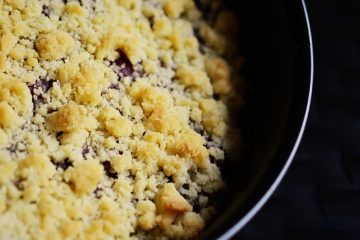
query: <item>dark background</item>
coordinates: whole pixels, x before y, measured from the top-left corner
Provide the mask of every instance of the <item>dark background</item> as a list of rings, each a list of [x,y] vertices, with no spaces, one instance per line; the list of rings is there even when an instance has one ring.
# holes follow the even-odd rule
[[[313,34],[315,62],[314,89],[313,100],[307,127],[301,146],[289,171],[274,195],[256,216],[234,239],[248,240],[253,239],[307,239],[360,239],[360,70],[360,0],[306,0]]]

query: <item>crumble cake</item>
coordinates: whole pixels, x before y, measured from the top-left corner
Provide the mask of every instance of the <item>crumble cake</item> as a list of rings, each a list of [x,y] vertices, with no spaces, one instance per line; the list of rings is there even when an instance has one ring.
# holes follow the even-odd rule
[[[225,35],[233,23],[231,13],[223,12],[216,17],[213,24],[207,24],[193,0],[0,0],[0,239],[133,239],[156,238],[184,239],[196,236],[215,210],[208,197],[224,186],[219,167],[224,160],[224,141],[228,123],[227,110],[224,99],[234,91],[230,82],[230,67],[222,57],[227,47]]]

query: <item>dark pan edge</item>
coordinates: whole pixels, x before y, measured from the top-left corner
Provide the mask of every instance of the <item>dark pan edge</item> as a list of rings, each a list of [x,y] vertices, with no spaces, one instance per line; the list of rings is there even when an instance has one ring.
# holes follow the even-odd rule
[[[301,141],[306,125],[310,108],[312,93],[313,84],[314,68],[314,63],[313,46],[311,30],[309,18],[305,0],[301,0],[308,32],[308,36],[310,55],[310,80],[309,89],[306,107],[302,122],[301,127],[294,145],[290,154],[286,162],[278,175],[270,187],[262,197],[248,213],[230,229],[219,237],[217,238],[221,240],[229,239],[233,236],[249,222],[264,205],[269,199],[276,189],[285,175],[292,162]]]

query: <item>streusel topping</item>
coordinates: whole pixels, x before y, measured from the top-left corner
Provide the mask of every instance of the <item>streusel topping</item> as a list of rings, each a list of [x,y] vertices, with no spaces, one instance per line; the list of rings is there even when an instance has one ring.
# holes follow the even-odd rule
[[[220,14],[213,27],[206,23],[193,0],[0,0],[0,239],[125,239],[160,238],[191,238],[199,233],[214,210],[209,201],[209,196],[224,186],[218,165],[224,160],[224,140],[227,129],[227,109],[222,99],[233,91],[230,81],[230,68],[222,57],[227,45],[224,33],[228,25],[224,22],[230,19],[229,14]]]

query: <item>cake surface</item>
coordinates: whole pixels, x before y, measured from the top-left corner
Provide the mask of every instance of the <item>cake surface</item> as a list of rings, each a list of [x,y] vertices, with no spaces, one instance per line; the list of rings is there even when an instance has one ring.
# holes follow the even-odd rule
[[[230,68],[222,56],[226,49],[226,39],[223,33],[228,26],[229,14],[220,14],[213,27],[208,24],[192,0],[83,0],[79,1],[53,0],[0,0],[0,239],[95,239],[192,238],[203,230],[214,209],[209,198],[224,186],[219,167],[224,159],[224,141],[228,125],[227,108],[222,99],[231,94]]]

